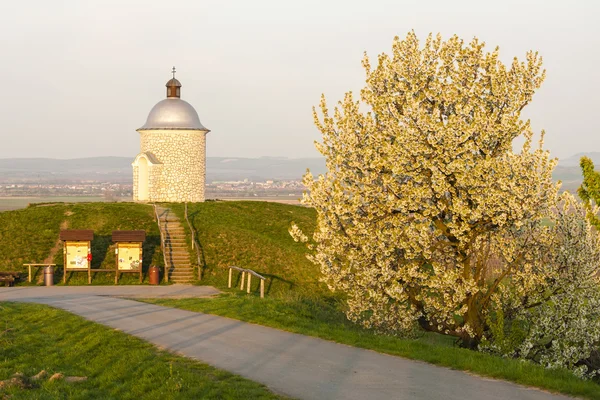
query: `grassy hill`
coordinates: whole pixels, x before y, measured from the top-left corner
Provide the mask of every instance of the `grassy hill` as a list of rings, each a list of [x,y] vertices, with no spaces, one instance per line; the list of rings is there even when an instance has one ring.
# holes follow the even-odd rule
[[[305,246],[293,241],[288,232],[292,220],[308,232],[314,231],[315,215],[314,210],[302,207],[275,203],[238,201],[234,202],[208,202],[189,205],[189,215],[201,245],[202,284],[209,284],[222,288],[227,286],[228,266],[232,265],[252,269],[268,278],[265,289],[267,294],[286,293],[290,291],[305,293],[327,293],[326,287],[320,283],[318,269],[305,258]],[[153,217],[153,208],[149,205],[129,203],[77,203],[71,204],[57,203],[33,205],[23,210],[0,212],[0,270],[21,271],[25,272],[24,263],[53,262],[57,264],[57,272],[62,270],[63,263],[62,244],[57,240],[61,227],[72,229],[93,229],[95,236],[92,245],[92,268],[115,268],[114,247],[111,243],[112,230],[144,229],[147,235],[143,263],[145,270],[151,265],[163,265],[158,227]],[[110,284],[115,276],[111,273],[95,273],[92,282],[98,284]],[[86,284],[87,275],[83,273],[74,273],[67,283],[76,284]],[[171,208],[184,220],[184,210],[182,204],[170,204]],[[135,283],[137,277],[126,273],[120,282]],[[254,279],[253,290],[258,290],[259,281]],[[196,260],[195,253],[190,248],[192,259]],[[63,276],[57,273],[55,283]]]
[[[314,232],[316,215],[313,209],[297,206],[268,202],[228,201],[190,204],[188,210],[189,220],[196,231],[201,250],[202,283],[224,288],[227,283],[228,266],[236,266],[251,269],[266,277],[265,292],[272,295],[291,291],[306,294],[322,294],[328,291],[324,284],[319,282],[320,270],[306,259],[306,248],[302,244],[294,242],[287,231],[293,221],[307,232]],[[185,208],[180,204],[174,204],[170,206],[183,222]],[[259,283],[255,278],[252,289],[257,292]],[[237,272],[233,281],[239,285]]]
[[[144,256],[143,265],[145,270],[151,265],[163,266],[163,259],[160,247],[160,234],[153,216],[153,208],[148,205],[128,203],[84,203],[76,204],[57,203],[33,205],[25,209],[12,211],[0,212],[0,270],[25,271],[24,263],[35,263],[52,262],[57,264],[55,283],[61,278],[63,262],[62,244],[58,241],[60,228],[79,229],[93,229],[95,237],[92,246],[92,268],[115,268],[114,245],[110,245],[112,230],[123,230],[142,229],[146,231],[147,239],[144,245]],[[114,283],[114,273],[94,273],[93,284]],[[69,276],[69,283],[76,284],[87,283],[87,273],[75,273]],[[137,282],[137,277],[132,274],[124,274],[120,282],[130,284]]]

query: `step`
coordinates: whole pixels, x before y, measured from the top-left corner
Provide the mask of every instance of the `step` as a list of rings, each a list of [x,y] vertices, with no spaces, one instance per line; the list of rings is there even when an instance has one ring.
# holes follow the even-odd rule
[[[191,264],[191,260],[189,258],[187,259],[170,259],[168,257],[166,261],[169,266],[188,266]]]
[[[189,259],[190,254],[186,251],[176,250],[175,249],[171,250],[167,248],[167,253],[166,255],[171,258],[177,258],[188,257]]]
[[[163,245],[167,248],[187,249],[188,247],[187,243],[184,241],[179,242],[175,242],[165,241]]]
[[[190,268],[187,268],[183,269],[179,269],[171,270],[170,273],[173,276],[177,276],[192,275],[194,274],[194,270]]]
[[[189,259],[170,259],[168,257],[166,261],[169,266],[175,266],[180,267],[178,266],[186,267],[190,265],[191,264],[191,260]]]
[[[191,262],[191,260],[168,260],[167,258],[167,266],[170,268],[187,268],[190,266]]]
[[[183,269],[178,269],[172,270],[171,269],[170,274],[174,276],[193,275],[194,274],[194,270],[190,268],[187,268]]]
[[[191,264],[187,263],[186,264],[176,265],[172,265],[168,264],[168,267],[169,271],[173,272],[174,271],[178,271],[182,272],[182,271],[187,273],[188,266]]]

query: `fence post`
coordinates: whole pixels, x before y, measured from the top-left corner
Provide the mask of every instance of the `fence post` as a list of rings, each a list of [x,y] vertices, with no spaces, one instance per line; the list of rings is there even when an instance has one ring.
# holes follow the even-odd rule
[[[240,290],[243,290],[244,288],[244,283],[245,271],[242,271],[241,276],[241,281]]]
[[[260,282],[260,298],[264,298],[264,279],[261,279]]]
[[[228,286],[228,288],[231,288],[232,280],[232,268],[229,268]]]
[[[251,285],[251,278],[252,274],[248,273],[247,280],[247,293],[250,293]]]

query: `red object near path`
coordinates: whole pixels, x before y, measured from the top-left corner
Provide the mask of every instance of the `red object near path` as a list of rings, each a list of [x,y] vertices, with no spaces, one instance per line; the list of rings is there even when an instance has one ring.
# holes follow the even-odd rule
[[[151,266],[149,270],[149,283],[152,285],[158,285],[160,282],[160,271],[159,267],[155,266]]]

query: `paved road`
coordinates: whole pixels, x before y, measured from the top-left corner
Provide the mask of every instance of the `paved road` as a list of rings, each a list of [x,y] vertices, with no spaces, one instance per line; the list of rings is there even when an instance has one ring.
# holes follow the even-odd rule
[[[485,400],[510,399],[564,399],[568,398],[505,382],[477,377],[462,372],[318,339],[242,322],[227,318],[152,305],[109,296],[142,297],[146,294],[161,297],[190,295],[194,291],[204,296],[217,291],[213,287],[174,286],[153,288],[147,286],[129,287],[125,286],[37,287],[0,288],[0,301],[6,300],[42,303],[61,308],[89,319],[142,338],[156,345],[243,376],[266,385],[274,391],[302,399],[327,399],[362,400],[393,399],[452,400],[478,399]]]

